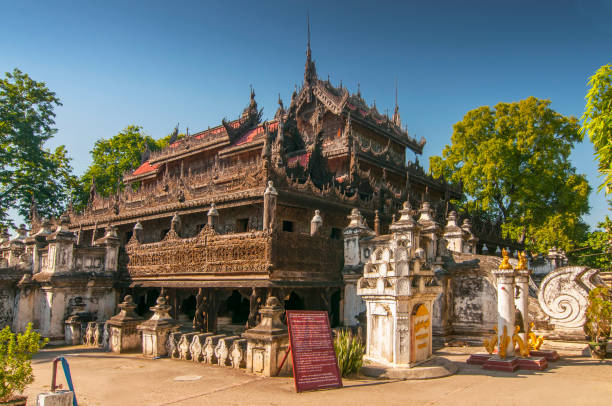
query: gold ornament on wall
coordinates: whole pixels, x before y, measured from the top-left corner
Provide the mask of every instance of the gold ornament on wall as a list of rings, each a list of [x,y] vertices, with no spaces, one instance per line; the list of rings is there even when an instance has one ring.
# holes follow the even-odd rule
[[[520,328],[521,327],[517,325],[515,328],[514,334],[512,338],[512,343],[513,347],[516,347],[518,343],[518,346],[521,357],[527,358],[529,355],[530,351],[529,344],[522,339],[519,334]]]
[[[499,345],[499,354],[502,359],[505,359],[507,354],[507,349],[510,343],[511,339],[508,335],[506,326],[504,326],[502,335],[500,336]]]

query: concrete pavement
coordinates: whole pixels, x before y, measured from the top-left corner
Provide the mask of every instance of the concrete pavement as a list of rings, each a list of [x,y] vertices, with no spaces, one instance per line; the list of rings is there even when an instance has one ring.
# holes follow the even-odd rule
[[[137,354],[118,355],[77,347],[46,348],[34,358],[33,365],[36,381],[26,389],[30,406],[35,404],[36,394],[49,390],[51,378],[51,360],[58,355],[66,355],[69,361],[80,406],[108,405],[152,405],[156,406],[175,405],[321,405],[466,405],[612,405],[612,360],[599,362],[584,356],[565,356],[545,371],[519,371],[513,374],[481,370],[481,367],[464,364],[469,353],[482,352],[482,348],[446,348],[435,353],[457,363],[459,371],[456,375],[438,379],[415,381],[395,381],[367,379],[345,379],[343,389],[295,394],[292,378],[263,378],[248,374],[241,370],[168,359],[149,360]]]

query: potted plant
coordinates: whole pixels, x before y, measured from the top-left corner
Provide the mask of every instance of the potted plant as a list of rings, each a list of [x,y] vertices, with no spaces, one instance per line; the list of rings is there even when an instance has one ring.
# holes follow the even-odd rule
[[[584,330],[588,338],[592,357],[596,359],[604,359],[606,355],[606,350],[611,331],[612,315],[612,295],[610,289],[605,286],[599,286],[589,291],[588,304],[586,311],[586,320],[584,326]]]
[[[30,322],[24,333],[20,334],[13,333],[8,325],[0,331],[0,405],[6,405],[17,406],[26,405],[27,397],[20,395],[28,384],[32,383],[34,379],[31,364],[31,358],[35,354],[48,342],[48,338],[43,340],[39,334],[33,330]]]

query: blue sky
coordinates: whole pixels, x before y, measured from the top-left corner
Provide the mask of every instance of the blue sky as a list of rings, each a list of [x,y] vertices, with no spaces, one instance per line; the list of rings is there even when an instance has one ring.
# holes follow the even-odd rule
[[[220,123],[221,117],[235,118],[248,102],[251,83],[266,117],[273,117],[279,92],[287,105],[294,85],[302,83],[306,40],[306,12],[310,13],[313,55],[319,75],[356,91],[358,82],[365,100],[376,101],[379,111],[393,110],[396,78],[399,84],[399,102],[402,119],[412,136],[427,138],[427,145],[420,161],[427,166],[428,156],[440,154],[445,144],[449,143],[453,124],[461,120],[466,112],[479,106],[520,100],[530,96],[552,100],[552,107],[561,114],[581,117],[588,78],[602,65],[612,62],[612,1],[575,2],[565,1],[494,1],[398,2],[388,1],[176,2],[160,1],[44,2],[0,0],[0,73],[17,67],[56,92],[64,105],[57,109],[56,125],[59,131],[49,146],[66,145],[79,175],[90,164],[89,152],[97,139],[110,137],[129,124],[138,124],[156,139],[169,133],[177,122],[194,132]],[[577,146],[571,157],[579,173],[585,173],[593,186],[599,185],[592,145],[588,140]],[[591,213],[585,220],[593,226],[609,213],[604,196],[594,191],[590,197]]]

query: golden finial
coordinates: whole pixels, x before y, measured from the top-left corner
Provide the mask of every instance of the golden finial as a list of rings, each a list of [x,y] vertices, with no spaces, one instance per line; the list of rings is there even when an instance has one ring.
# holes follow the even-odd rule
[[[509,270],[513,269],[511,264],[509,263],[509,259],[508,252],[504,247],[502,250],[502,255],[503,259],[501,265],[500,263],[499,269],[504,269]]]
[[[527,258],[526,253],[524,250],[521,254],[521,252],[518,253],[518,263],[515,269],[516,270],[526,270],[527,268]]]

